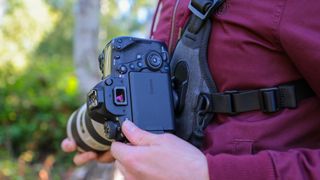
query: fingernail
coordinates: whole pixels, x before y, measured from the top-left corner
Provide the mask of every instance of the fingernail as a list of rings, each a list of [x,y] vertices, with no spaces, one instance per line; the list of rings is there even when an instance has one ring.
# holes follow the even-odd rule
[[[71,143],[69,141],[66,145],[67,148],[70,149],[73,147]]]
[[[127,131],[131,132],[134,132],[136,127],[135,126],[131,121],[128,120],[124,121],[123,126],[123,129],[124,127]]]
[[[72,142],[70,140],[66,140],[65,144],[68,149],[71,149],[73,146]]]
[[[69,143],[67,139],[65,139],[64,141],[63,139],[62,146],[63,147],[69,148],[67,147],[69,147]]]

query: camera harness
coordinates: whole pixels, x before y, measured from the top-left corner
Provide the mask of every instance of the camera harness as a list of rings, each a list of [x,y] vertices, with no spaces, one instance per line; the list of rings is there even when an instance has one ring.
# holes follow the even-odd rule
[[[189,4],[189,9],[192,13],[172,56],[171,63],[171,72],[173,83],[173,87],[176,93],[176,115],[175,119],[176,123],[176,135],[188,141],[200,149],[204,135],[204,130],[212,120],[215,113],[222,113],[230,115],[235,115],[239,113],[257,110],[267,113],[272,113],[277,112],[285,108],[294,109],[301,100],[316,95],[304,79],[279,85],[274,87],[252,90],[239,91],[235,90],[222,92],[218,92],[207,64],[207,49],[209,37],[211,30],[211,23],[210,16],[223,4],[224,0],[191,0]]]

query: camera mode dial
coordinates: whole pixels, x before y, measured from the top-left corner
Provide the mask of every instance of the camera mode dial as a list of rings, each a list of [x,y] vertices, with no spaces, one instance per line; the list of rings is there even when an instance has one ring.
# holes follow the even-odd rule
[[[146,61],[147,66],[150,68],[152,69],[150,70],[159,70],[161,67],[163,63],[163,61],[161,55],[159,53],[152,51],[154,52],[150,52],[147,56]]]

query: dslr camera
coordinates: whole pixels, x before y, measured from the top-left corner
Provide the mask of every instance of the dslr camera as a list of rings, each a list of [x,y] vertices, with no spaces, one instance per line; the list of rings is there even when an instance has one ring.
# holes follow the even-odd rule
[[[170,61],[166,45],[161,42],[130,37],[118,37],[110,41],[99,56],[99,64],[102,75],[102,80],[87,94],[87,103],[85,104],[71,115],[68,121],[67,130],[68,137],[74,140],[78,146],[80,151],[94,151],[99,152],[108,150],[112,141],[127,141],[121,131],[121,124],[126,120],[131,121],[142,129],[154,133],[174,132],[174,103],[170,72]]]

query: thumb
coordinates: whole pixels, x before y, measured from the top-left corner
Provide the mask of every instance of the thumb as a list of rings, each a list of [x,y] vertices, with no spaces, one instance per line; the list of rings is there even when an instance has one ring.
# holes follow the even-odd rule
[[[157,135],[143,130],[139,128],[134,124],[130,121],[127,120],[123,122],[122,127],[122,131],[123,133],[130,142],[131,143],[134,145],[151,145],[156,143],[156,141]]]

